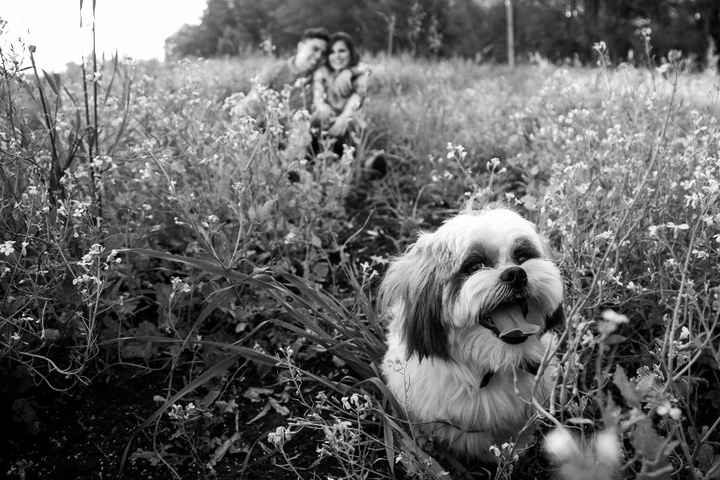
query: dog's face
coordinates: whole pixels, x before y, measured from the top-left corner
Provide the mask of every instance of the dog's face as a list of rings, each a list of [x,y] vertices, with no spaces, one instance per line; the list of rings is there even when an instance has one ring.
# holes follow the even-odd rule
[[[563,288],[559,270],[549,258],[548,249],[533,225],[511,210],[495,209],[458,215],[447,222],[435,232],[422,234],[414,245],[391,265],[381,287],[382,304],[399,320],[395,326],[406,342],[408,356],[451,358],[479,356],[478,348],[513,351],[520,358],[527,342],[563,320],[561,304]]]

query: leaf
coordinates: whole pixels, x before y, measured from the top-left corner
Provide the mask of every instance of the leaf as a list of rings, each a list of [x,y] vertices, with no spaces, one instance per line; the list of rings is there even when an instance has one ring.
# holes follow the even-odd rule
[[[151,357],[154,351],[153,341],[145,339],[148,337],[153,338],[161,333],[154,324],[147,321],[143,321],[136,327],[129,330],[130,337],[129,340],[134,340],[123,344],[120,350],[121,356],[128,359],[135,358],[141,358],[147,360]]]
[[[276,202],[273,198],[265,202],[257,211],[257,221],[265,221],[272,217],[272,211],[274,207]]]
[[[638,453],[648,462],[660,466],[667,462],[668,448],[672,446],[672,443],[668,443],[667,439],[659,435],[654,428],[649,416],[636,423],[635,428],[632,433],[632,443]]]
[[[271,389],[256,387],[250,387],[243,393],[243,397],[248,399],[253,402],[257,402],[261,400],[263,396],[271,395],[275,392]]]
[[[275,399],[271,397],[272,398],[268,398],[268,402],[277,413],[283,416],[285,416],[289,415],[290,411],[288,408],[282,405]]]
[[[234,281],[252,281],[253,277],[240,272],[228,269],[214,261],[172,254],[156,250],[134,248],[132,249],[118,249],[118,253],[134,253],[174,262],[181,263],[196,268],[204,272],[223,276]]]
[[[707,471],[712,468],[711,466],[714,460],[720,462],[720,457],[714,457],[714,451],[713,447],[706,443],[700,444],[700,446],[696,454],[696,465],[703,471]]]
[[[629,406],[639,407],[641,399],[634,384],[629,380],[622,366],[618,365],[616,368],[613,378],[613,382],[618,388],[621,394]]]
[[[706,478],[707,478],[711,480],[716,480],[720,479],[720,456],[716,456],[714,460],[713,465],[708,469]]]
[[[326,262],[319,262],[314,264],[312,268],[313,276],[316,281],[324,281],[327,277],[330,271],[330,268]]]
[[[248,424],[248,425],[262,418],[267,415],[271,409],[271,406],[269,402],[264,405],[264,406],[262,410],[254,417],[245,423]]]
[[[49,85],[56,96],[59,96],[59,89],[57,83],[60,79],[59,75],[55,74],[51,74],[44,70],[42,70],[44,75],[45,79]]]
[[[41,337],[50,342],[54,342],[60,339],[61,335],[59,330],[57,329],[49,328],[42,331]]]
[[[657,377],[654,373],[650,373],[644,375],[639,378],[637,384],[636,389],[639,394],[643,397],[647,395],[653,391],[656,387],[656,381]]]
[[[144,344],[127,344],[122,347],[120,351],[121,357],[124,359],[143,359],[148,360],[152,355],[152,346],[149,342]]]
[[[199,406],[204,409],[206,409],[211,406],[216,399],[217,399],[221,392],[221,390],[217,389],[211,389],[199,402]]]
[[[231,437],[223,442],[215,451],[212,458],[207,465],[209,468],[213,468],[223,458],[230,448],[234,443],[241,439],[242,434],[239,432],[235,432]]]
[[[603,341],[607,345],[616,345],[624,342],[628,339],[625,336],[617,334],[611,334]]]
[[[386,452],[386,456],[391,473],[394,475],[395,455],[395,443],[393,431],[385,415],[383,415],[382,419],[384,440]]]
[[[143,429],[149,426],[167,410],[172,405],[189,393],[206,383],[213,378],[223,375],[229,368],[237,362],[241,355],[236,354],[222,360],[205,370],[202,374],[186,385],[183,388],[173,395],[149,417],[147,418],[139,428]]]

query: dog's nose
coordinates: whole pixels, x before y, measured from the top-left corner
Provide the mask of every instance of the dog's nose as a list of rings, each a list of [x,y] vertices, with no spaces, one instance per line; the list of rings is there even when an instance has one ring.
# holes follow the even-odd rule
[[[514,287],[518,288],[523,287],[527,284],[527,275],[524,269],[517,266],[513,266],[503,271],[500,275],[500,280],[510,283]]]

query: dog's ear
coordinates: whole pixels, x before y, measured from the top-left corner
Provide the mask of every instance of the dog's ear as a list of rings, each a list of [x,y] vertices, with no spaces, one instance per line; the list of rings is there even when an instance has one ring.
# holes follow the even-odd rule
[[[565,316],[563,306],[561,302],[556,309],[551,315],[546,318],[546,330],[555,329],[560,329],[564,328],[565,322]]]
[[[404,255],[393,262],[389,268],[380,288],[381,305],[384,310],[399,307],[398,313],[402,318],[401,333],[406,343],[408,357],[417,354],[420,360],[426,357],[437,357],[449,360],[448,337],[442,320],[443,310],[442,306],[444,281],[442,265],[450,262],[441,262],[445,256],[433,251],[422,238]]]

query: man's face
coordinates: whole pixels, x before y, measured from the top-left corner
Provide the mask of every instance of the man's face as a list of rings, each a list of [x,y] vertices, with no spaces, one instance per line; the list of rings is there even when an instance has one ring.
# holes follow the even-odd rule
[[[323,58],[327,47],[327,43],[325,40],[318,38],[309,38],[298,42],[297,51],[295,59],[295,64],[301,71],[310,71],[317,67],[319,63]]]

